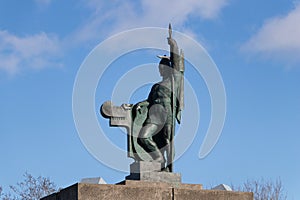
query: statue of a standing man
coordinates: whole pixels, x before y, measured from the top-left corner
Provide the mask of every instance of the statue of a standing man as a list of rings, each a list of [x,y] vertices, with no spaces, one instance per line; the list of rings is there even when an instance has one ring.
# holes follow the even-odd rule
[[[137,143],[152,157],[154,162],[166,163],[162,170],[167,171],[173,171],[172,166],[174,155],[173,141],[175,125],[175,118],[179,124],[181,116],[180,112],[183,108],[183,77],[184,67],[183,52],[179,54],[179,50],[176,41],[171,36],[172,31],[170,26],[169,29],[169,36],[167,39],[170,46],[170,57],[164,56],[160,56],[161,60],[159,64],[159,71],[163,80],[153,85],[146,101],[141,102],[136,105],[137,111],[142,107],[147,106],[148,110],[147,117],[139,133]]]

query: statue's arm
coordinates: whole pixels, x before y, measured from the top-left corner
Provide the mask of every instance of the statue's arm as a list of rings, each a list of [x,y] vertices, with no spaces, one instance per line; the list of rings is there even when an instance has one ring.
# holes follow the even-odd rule
[[[180,56],[178,46],[176,40],[173,40],[175,39],[169,37],[168,39],[168,43],[170,46],[170,56],[171,64],[174,70],[175,69],[176,71],[180,71]]]
[[[148,100],[143,100],[145,101],[142,101],[136,104],[139,106],[148,106],[149,104]]]
[[[179,49],[177,43],[173,38],[169,37],[168,39],[168,43],[170,46],[170,58],[172,66],[174,70],[173,76],[174,76],[175,83],[175,87],[176,103],[176,118],[178,123],[182,122],[181,121],[181,110],[183,110],[184,104],[184,96],[183,98],[184,92],[184,88],[183,84],[184,80],[183,78],[184,70],[184,55],[182,49],[180,53],[179,54]]]

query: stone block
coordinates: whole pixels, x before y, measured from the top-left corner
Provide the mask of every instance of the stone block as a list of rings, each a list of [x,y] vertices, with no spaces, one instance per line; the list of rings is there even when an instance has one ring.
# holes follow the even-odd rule
[[[157,162],[153,162],[139,161],[140,162],[135,162],[130,165],[130,173],[134,173],[151,172],[156,172],[161,171],[162,165],[162,164]]]
[[[139,181],[123,181],[124,185],[94,184],[77,183],[56,193],[43,198],[41,200],[96,200],[100,199],[109,200],[121,199],[124,200],[134,200],[138,199],[149,200],[187,200],[185,199],[194,200],[200,199],[211,200],[253,200],[253,193],[243,192],[222,191],[212,190],[203,190],[198,188],[194,185],[186,184],[178,185],[178,187],[173,187],[169,184],[163,183],[155,183]]]
[[[145,181],[154,182],[169,183],[173,186],[175,186],[179,184],[181,184],[181,176],[179,173],[175,173],[165,172],[161,171],[162,165],[162,164],[157,162],[153,162],[139,161],[140,162],[135,162],[130,165],[130,175],[126,177],[126,180],[134,180]]]
[[[253,193],[247,192],[236,192],[228,191],[208,190],[193,190],[177,188],[173,188],[174,192],[174,200],[185,200],[183,199],[194,200],[204,199],[207,200],[253,200]]]
[[[108,185],[90,184],[86,184],[80,183],[71,186],[59,192],[43,198],[40,200],[97,200],[101,199],[106,200],[117,200],[115,199],[130,200],[140,199],[147,200],[151,200],[155,199],[160,200],[167,200],[172,199],[172,194],[171,190],[167,187],[133,187],[121,185]]]
[[[119,183],[117,184],[122,185],[124,185],[134,187],[167,187],[172,188],[172,187],[176,188],[187,189],[195,190],[199,190],[203,189],[202,184],[182,184],[184,183],[179,184],[175,184],[164,182],[156,182],[144,181],[138,180],[140,181],[134,180],[126,180]]]
[[[156,182],[169,183],[173,185],[177,185],[181,184],[181,176],[179,173],[161,172],[142,172],[140,173],[131,173],[128,177],[127,175],[126,180],[138,180],[143,181]]]

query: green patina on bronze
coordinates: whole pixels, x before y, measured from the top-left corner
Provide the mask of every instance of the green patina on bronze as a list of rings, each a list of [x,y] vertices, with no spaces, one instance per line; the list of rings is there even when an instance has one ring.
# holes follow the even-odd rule
[[[121,126],[126,127],[128,134],[128,157],[132,158],[136,161],[145,161],[160,162],[164,166],[161,170],[169,171],[173,171],[174,145],[175,122],[180,123],[181,121],[181,112],[183,109],[184,104],[183,99],[184,89],[184,58],[183,51],[178,49],[177,43],[172,37],[172,30],[170,25],[169,28],[169,36],[167,39],[170,46],[170,56],[160,56],[161,60],[159,64],[159,71],[163,80],[153,85],[147,99],[134,105],[132,104],[123,104],[120,106],[115,106],[109,101],[104,103],[101,107],[101,114],[105,117],[110,119],[110,126]]]

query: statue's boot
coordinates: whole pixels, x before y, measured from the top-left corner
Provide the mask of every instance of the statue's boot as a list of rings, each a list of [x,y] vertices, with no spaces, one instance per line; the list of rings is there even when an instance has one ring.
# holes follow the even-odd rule
[[[170,152],[170,146],[169,144],[165,147],[167,147],[166,152],[167,157],[166,164],[168,166],[164,166],[162,169],[162,171],[167,172],[171,172],[171,165],[170,161],[171,163],[173,159],[172,158]]]
[[[156,152],[151,152],[151,156],[152,156],[154,162],[166,163],[165,162],[165,160],[163,156],[160,151],[154,151]]]

